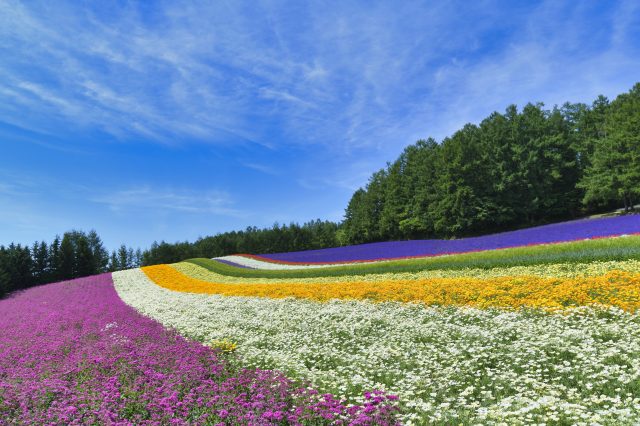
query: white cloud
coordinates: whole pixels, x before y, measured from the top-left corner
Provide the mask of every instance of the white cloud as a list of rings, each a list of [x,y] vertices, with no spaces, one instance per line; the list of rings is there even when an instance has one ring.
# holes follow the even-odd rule
[[[302,99],[289,93],[285,90],[275,90],[277,89],[262,87],[259,91],[260,96],[266,99],[272,99],[272,100],[289,102],[295,105],[296,107],[311,108],[315,107],[313,104]]]
[[[281,171],[271,166],[264,164],[260,164],[252,162],[241,162],[241,165],[247,168],[258,171],[262,173],[274,176],[280,175]]]
[[[371,162],[384,164],[418,137],[445,137],[466,122],[478,120],[512,102],[589,100],[599,93],[614,94],[630,87],[640,63],[637,41],[637,1],[620,2],[609,16],[597,16],[599,29],[592,24],[598,4],[562,4],[549,0],[534,6],[509,6],[493,0],[462,6],[447,2],[387,4],[340,3],[330,7],[321,2],[282,5],[278,2],[245,3],[159,2],[150,17],[132,5],[99,13],[86,4],[70,3],[44,9],[11,0],[0,5],[0,52],[6,53],[0,65],[0,120],[40,133],[99,129],[123,140],[144,138],[155,142],[178,144],[192,140],[224,144],[259,144],[273,148],[310,144],[348,158],[368,157]]]
[[[118,212],[135,210],[151,213],[160,213],[164,211],[176,211],[185,213],[208,214],[236,217],[246,217],[245,213],[233,208],[233,202],[227,193],[220,191],[193,191],[166,189],[153,189],[148,186],[139,186],[102,195],[93,198],[94,202],[104,204],[114,211]]]

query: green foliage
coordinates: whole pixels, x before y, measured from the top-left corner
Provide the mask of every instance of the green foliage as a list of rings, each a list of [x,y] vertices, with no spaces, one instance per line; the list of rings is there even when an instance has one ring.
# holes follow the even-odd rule
[[[62,239],[60,246],[60,264],[59,268],[57,272],[57,277],[62,280],[65,280],[73,278],[75,267],[75,252],[74,247],[73,238],[71,233],[65,233]]]
[[[592,141],[593,147],[593,153],[591,161],[579,186],[585,190],[584,203],[605,202],[614,200],[623,202],[625,211],[630,211],[640,197],[640,82],[628,93],[621,95],[610,105],[609,110],[605,117],[602,136]]]
[[[236,231],[223,233],[199,239],[195,243],[183,242],[172,244],[163,241],[160,243],[154,242],[149,250],[145,250],[142,254],[141,264],[148,265],[163,263],[172,263],[195,257],[208,257],[208,258],[240,253],[271,253],[334,247],[347,239],[344,235],[338,236],[338,225],[332,222],[316,220],[300,225],[293,223],[289,225],[274,224],[272,228],[264,229],[249,227],[243,231]]]
[[[106,250],[96,232],[92,231],[87,234],[80,231],[71,231],[64,234],[62,240],[58,235],[50,245],[43,241],[34,243],[31,248],[19,245],[11,244],[7,247],[0,246],[0,298],[12,291],[27,288],[39,284],[97,274],[105,271],[108,259]]]
[[[60,242],[60,238],[57,234],[49,248],[49,279],[46,281],[54,282],[60,280],[61,262]]]
[[[102,272],[106,271],[108,266],[109,258],[109,253],[105,248],[103,244],[101,239],[95,230],[91,230],[86,236],[88,245],[91,252],[92,259],[91,266],[92,270]]]
[[[32,259],[32,268],[33,280],[37,283],[42,283],[47,282],[50,278],[50,268],[49,249],[46,242],[42,241],[43,242],[35,242],[32,247],[31,251]]]
[[[0,246],[0,297],[12,291],[28,288],[33,283],[32,266],[32,259],[29,247],[24,247],[19,244],[16,245],[12,243],[8,247]]]

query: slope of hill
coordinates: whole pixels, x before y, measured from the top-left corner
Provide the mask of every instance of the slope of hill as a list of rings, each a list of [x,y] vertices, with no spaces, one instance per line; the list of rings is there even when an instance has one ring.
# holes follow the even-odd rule
[[[289,269],[254,269],[225,260],[201,259],[139,268],[38,287],[1,301],[0,375],[0,422],[72,423],[114,421],[142,424],[173,422],[180,424],[279,424],[286,423],[386,425],[405,424],[634,424],[640,416],[638,397],[640,378],[640,235],[612,236],[637,232],[638,215],[615,219],[571,222],[475,239],[494,249],[438,256],[354,263],[336,253],[333,260],[344,265],[287,265]],[[527,246],[496,249],[514,241]],[[461,249],[488,247],[472,243]],[[384,257],[397,257],[398,252],[388,251]]]
[[[640,408],[634,398],[640,378],[640,235],[614,236],[639,232],[638,216],[571,222],[460,241],[460,250],[493,248],[470,253],[354,263],[351,251],[332,251],[331,261],[344,264],[305,265],[279,264],[267,259],[239,256],[217,259],[196,259],[169,265],[156,265],[113,274],[116,288],[124,302],[185,336],[203,342],[233,342],[237,356],[247,366],[283,371],[291,378],[308,380],[318,389],[355,404],[366,403],[362,392],[374,388],[399,397],[399,420],[404,424],[473,424],[581,422],[632,424],[640,414]],[[381,258],[398,257],[397,245],[390,243]],[[516,244],[529,244],[523,247],[496,249]],[[288,255],[297,260],[304,252]]]

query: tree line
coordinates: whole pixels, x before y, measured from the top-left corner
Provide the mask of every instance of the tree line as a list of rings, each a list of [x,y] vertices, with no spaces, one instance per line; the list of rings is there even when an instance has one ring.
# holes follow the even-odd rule
[[[123,245],[109,253],[95,230],[87,233],[75,230],[64,233],[63,237],[56,236],[52,242],[37,241],[31,246],[23,246],[19,244],[11,244],[7,247],[0,246],[0,297],[16,290],[20,290],[42,284],[155,264],[177,262],[185,259],[197,257],[215,257],[239,253],[269,253],[333,247],[338,245],[337,236],[338,224],[328,221],[315,220],[300,225],[293,223],[289,225],[274,224],[271,228],[261,229],[250,227],[243,231],[227,232],[199,239],[192,243],[188,242],[168,243],[163,241],[159,243],[155,242],[147,250],[134,249]]]
[[[5,295],[15,290],[21,290],[37,285],[93,275],[105,272],[136,267],[142,264],[142,253],[139,249],[135,251],[123,245],[109,255],[96,231],[86,232],[74,230],[63,234],[62,239],[57,235],[51,243],[44,241],[35,241],[31,247],[13,243],[6,247],[0,245],[0,297]]]
[[[201,257],[209,258],[240,253],[271,253],[317,249],[339,246],[338,235],[339,224],[329,221],[322,221],[318,219],[300,225],[296,223],[280,225],[276,223],[271,228],[259,229],[255,227],[249,227],[242,231],[232,231],[198,239],[195,243],[183,242],[171,244],[163,241],[160,243],[154,242],[150,248],[144,251],[142,256],[144,265],[177,262],[188,258]]]
[[[640,199],[640,82],[627,93],[621,94],[612,102],[601,95],[591,105],[566,103],[561,108],[545,109],[543,104],[527,104],[520,112],[513,104],[503,113],[494,112],[478,125],[468,124],[439,143],[430,138],[407,147],[397,160],[371,175],[367,185],[354,193],[348,204],[338,238],[344,244],[403,239],[458,237],[511,229],[571,218],[620,206],[629,212]]]
[[[343,223],[317,220],[301,224],[275,225],[264,229],[253,227],[200,238],[194,242],[155,242],[144,251],[123,246],[109,254],[96,232],[70,231],[50,242],[35,242],[31,247],[12,244],[7,247],[0,246],[0,296],[35,285],[146,265],[175,262],[194,257],[215,257],[239,253],[270,253],[316,249],[386,240],[459,237],[506,230],[571,218],[622,206],[627,213],[640,199],[640,82],[627,93],[621,94],[612,102],[600,95],[591,105],[567,103],[549,110],[541,104],[527,104],[520,112],[513,104],[503,113],[494,112],[478,125],[468,124],[439,143],[432,138],[421,140],[405,149],[398,159],[372,175],[366,186],[355,191],[346,208]]]

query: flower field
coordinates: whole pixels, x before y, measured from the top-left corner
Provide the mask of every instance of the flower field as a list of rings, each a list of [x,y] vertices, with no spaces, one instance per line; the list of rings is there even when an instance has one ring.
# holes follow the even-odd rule
[[[170,265],[159,265],[113,274],[117,292],[127,304],[185,336],[201,342],[226,341],[236,345],[235,353],[244,366],[281,371],[294,380],[308,380],[317,388],[351,404],[362,405],[364,391],[376,389],[399,397],[399,421],[404,424],[633,424],[640,415],[640,316],[640,236],[613,237],[634,229],[638,222],[625,221],[616,229],[609,229],[610,237],[591,239],[572,238],[564,242],[419,258],[399,259],[390,251],[384,261],[359,263],[285,264],[254,256],[228,256],[216,259],[195,259]]]
[[[194,259],[173,264],[149,266],[35,288],[1,301],[0,376],[0,417],[24,423],[63,424],[105,423],[138,424],[455,424],[636,424],[640,414],[640,236],[632,235],[640,217],[625,216],[634,220],[597,222],[596,231],[608,230],[594,238],[569,238],[548,244],[515,244],[511,233],[499,250],[464,250],[460,253],[410,258],[390,250],[382,261],[354,262],[349,258],[318,264],[277,263],[254,256],[228,256],[216,259]],[[576,235],[576,221],[553,227],[557,235]]]
[[[578,220],[471,238],[448,240],[419,240],[392,242],[373,243],[328,249],[261,255],[259,259],[276,263],[292,264],[337,263],[379,260],[393,258],[419,257],[495,249],[597,238],[610,237],[616,235],[640,233],[640,215],[628,215],[616,217]]]

